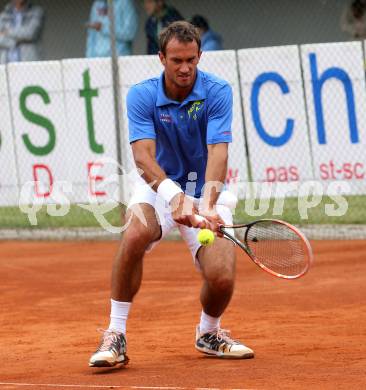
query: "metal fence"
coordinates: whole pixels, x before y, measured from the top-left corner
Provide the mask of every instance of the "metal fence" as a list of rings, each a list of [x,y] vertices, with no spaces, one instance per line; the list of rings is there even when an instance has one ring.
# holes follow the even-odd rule
[[[232,87],[234,96],[233,117],[233,131],[234,141],[230,147],[229,167],[226,184],[240,199],[235,215],[236,221],[246,221],[267,216],[281,218],[300,225],[311,225],[316,237],[362,237],[366,216],[363,206],[366,192],[365,180],[366,166],[364,131],[366,124],[365,48],[362,40],[324,44],[296,42],[292,45],[278,45],[260,48],[204,52],[199,67],[228,81]],[[112,16],[120,11],[116,1],[99,2],[95,11],[98,18],[109,25],[105,41],[111,50],[106,58],[73,58],[58,60],[8,63],[0,66],[0,112],[1,122],[0,167],[0,236],[9,236],[8,229],[24,229],[29,237],[41,228],[47,234],[54,228],[63,228],[63,232],[79,228],[97,228],[101,232],[117,233],[121,224],[121,212],[132,190],[133,163],[128,141],[128,130],[125,103],[128,90],[133,84],[161,73],[162,67],[157,56],[137,55],[113,56],[113,48],[120,50],[119,36],[118,15]],[[137,14],[141,13],[141,3],[135,3]],[[360,228],[343,228],[338,225],[352,225]],[[78,230],[86,238],[89,230]],[[9,55],[20,55],[20,51],[12,51]]]

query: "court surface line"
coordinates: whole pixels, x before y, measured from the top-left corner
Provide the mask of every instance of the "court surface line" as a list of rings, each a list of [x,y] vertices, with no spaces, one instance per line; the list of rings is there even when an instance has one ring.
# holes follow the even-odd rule
[[[45,387],[68,388],[77,388],[100,389],[104,388],[113,389],[117,389],[122,388],[126,389],[157,390],[253,390],[255,389],[234,388],[236,389],[220,388],[214,388],[196,387],[198,388],[168,386],[164,387],[156,386],[131,386],[109,385],[92,385],[70,384],[56,384],[34,383],[28,383],[6,382],[0,382],[0,386],[5,386],[28,387]]]

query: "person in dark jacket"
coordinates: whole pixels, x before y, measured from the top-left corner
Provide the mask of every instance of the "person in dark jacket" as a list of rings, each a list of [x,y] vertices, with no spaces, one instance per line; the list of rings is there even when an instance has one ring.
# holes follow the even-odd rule
[[[220,35],[210,29],[207,19],[200,15],[196,15],[192,17],[191,23],[199,30],[201,38],[201,47],[202,51],[223,50],[222,43],[222,39]]]
[[[161,30],[166,27],[172,22],[184,19],[180,13],[173,7],[166,4],[164,0],[144,0],[144,7],[146,12],[148,16],[145,26],[145,31],[147,39],[147,54],[157,54],[159,50],[158,41],[158,37]]]
[[[355,0],[348,4],[344,10],[341,19],[341,26],[342,30],[350,35],[350,39],[353,40],[357,39],[364,40],[366,37],[366,0]]]

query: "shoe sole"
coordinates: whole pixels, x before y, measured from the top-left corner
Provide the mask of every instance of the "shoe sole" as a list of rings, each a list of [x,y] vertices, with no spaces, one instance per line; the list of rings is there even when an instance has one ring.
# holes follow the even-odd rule
[[[89,367],[114,367],[118,365],[127,365],[129,362],[129,358],[125,355],[123,360],[121,361],[116,361],[112,363],[105,360],[96,361],[92,363],[89,363]]]
[[[223,359],[250,359],[255,357],[253,356],[255,356],[253,352],[249,352],[242,355],[232,355],[219,353],[215,351],[210,350],[205,348],[202,348],[202,349],[196,346],[195,345],[196,350],[207,355],[212,356],[210,357],[215,357]]]

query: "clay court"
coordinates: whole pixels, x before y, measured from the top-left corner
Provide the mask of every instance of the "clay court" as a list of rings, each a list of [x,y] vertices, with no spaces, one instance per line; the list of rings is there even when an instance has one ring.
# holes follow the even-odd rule
[[[130,365],[117,369],[92,369],[88,367],[88,359],[99,343],[97,328],[106,327],[109,313],[109,284],[111,264],[118,242],[0,242],[0,308],[1,312],[0,389],[40,389],[44,388],[99,389],[107,388],[144,389],[183,389],[206,388],[233,389],[366,389],[366,241],[314,241],[315,262],[309,274],[299,280],[290,282],[277,279],[263,272],[241,254],[238,263],[236,291],[230,307],[223,321],[223,327],[232,331],[234,337],[242,340],[256,351],[256,359],[231,361],[212,359],[196,352],[193,345],[194,331],[200,312],[198,297],[200,286],[200,275],[196,272],[187,249],[182,242],[164,242],[146,257],[143,286],[134,303],[128,324],[128,351]]]

